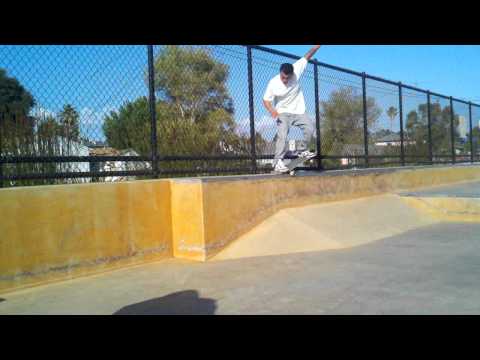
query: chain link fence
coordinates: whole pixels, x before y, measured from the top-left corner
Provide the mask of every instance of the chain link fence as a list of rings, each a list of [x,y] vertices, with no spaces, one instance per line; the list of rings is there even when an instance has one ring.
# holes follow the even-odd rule
[[[281,63],[297,61],[297,56],[258,46],[229,45],[79,46],[0,46],[0,187],[50,184],[104,182],[167,177],[267,173],[272,170],[275,148],[276,122],[262,106],[263,95],[269,80],[278,74]],[[479,161],[480,150],[480,106],[410,86],[312,60],[301,79],[308,115],[316,127],[313,147],[319,149],[317,158],[305,164],[305,170],[339,169]],[[294,126],[289,133],[287,159],[293,158],[302,138],[302,131]]]
[[[125,124],[120,121],[115,113],[132,111],[130,100],[135,98],[140,103],[148,104],[148,90],[146,86],[147,60],[145,46],[0,46],[0,124],[3,185],[8,186],[109,181],[138,178],[142,172],[148,174],[151,167],[150,159],[151,147],[149,126],[140,122]],[[112,124],[122,129],[122,141],[111,138]],[[135,161],[128,161],[131,156]]]
[[[402,106],[404,143],[405,163],[410,166],[415,165],[421,165],[431,163],[430,150],[429,124],[428,95],[426,92],[407,89],[402,89]]]
[[[472,125],[470,133],[468,137],[472,151],[472,162],[476,162],[480,161],[480,106],[470,106],[470,113],[471,125]]]

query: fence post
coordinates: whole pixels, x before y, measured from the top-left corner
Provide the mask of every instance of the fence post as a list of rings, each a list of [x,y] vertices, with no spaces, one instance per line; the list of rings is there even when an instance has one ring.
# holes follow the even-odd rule
[[[473,129],[472,110],[472,104],[473,103],[469,102],[469,122],[470,134],[469,138],[470,142],[470,151],[471,163],[474,163],[474,157],[473,150],[474,152],[473,145]]]
[[[453,101],[453,97],[450,97],[450,109],[451,115],[450,119],[451,139],[452,162],[454,165],[456,162],[455,142],[455,135],[454,130],[455,132],[454,121],[454,114]]]
[[[316,135],[317,157],[318,161],[317,166],[318,171],[323,169],[322,163],[321,150],[321,142],[320,119],[320,115],[319,92],[319,85],[318,70],[318,66],[317,62],[314,62],[314,74],[315,90],[314,88],[315,94],[315,105],[316,127]]]
[[[157,140],[157,133],[156,110],[156,102],[154,80],[154,68],[153,49],[153,45],[147,45],[148,61],[148,66],[149,98],[149,102],[151,122],[151,152],[153,176],[155,178],[159,177],[158,157]]]
[[[362,73],[362,83],[363,103],[363,107],[364,129],[364,141],[365,161],[365,165],[368,169],[369,165],[369,161],[368,142],[368,123],[367,104],[366,83],[366,72]]]
[[[404,141],[403,120],[403,101],[402,88],[402,84],[403,83],[399,82],[399,109],[400,127],[401,147],[401,162],[402,166],[405,166],[405,154]]]
[[[4,127],[3,121],[3,117],[4,116],[0,115],[0,188],[4,187],[3,186],[3,143],[2,145],[3,137],[3,125]]]
[[[253,76],[252,53],[252,49],[250,45],[247,45],[248,72],[248,81],[249,103],[250,125],[251,154],[252,171],[255,175],[257,172],[256,148],[255,129],[254,99],[253,86]]]
[[[430,91],[427,91],[427,108],[428,128],[428,136],[429,156],[430,164],[433,165],[433,155],[432,134],[431,113],[431,96]]]

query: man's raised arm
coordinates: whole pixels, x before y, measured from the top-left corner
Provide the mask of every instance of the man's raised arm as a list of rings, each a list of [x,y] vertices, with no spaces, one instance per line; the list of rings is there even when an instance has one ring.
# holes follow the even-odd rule
[[[311,59],[321,46],[322,45],[316,45],[304,56],[307,60],[308,62]]]

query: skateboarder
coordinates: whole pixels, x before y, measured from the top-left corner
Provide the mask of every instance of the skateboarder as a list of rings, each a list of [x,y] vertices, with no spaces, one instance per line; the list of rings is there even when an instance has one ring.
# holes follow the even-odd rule
[[[289,170],[284,164],[283,159],[286,153],[287,137],[291,126],[296,126],[302,128],[304,135],[304,139],[299,156],[308,158],[314,155],[314,151],[310,151],[307,147],[311,142],[314,132],[314,126],[312,121],[306,114],[306,108],[303,93],[300,87],[299,81],[310,60],[320,47],[322,45],[315,45],[308,53],[294,64],[285,63],[281,65],[279,74],[270,80],[263,98],[264,105],[271,115],[277,121],[277,131],[275,148],[274,167],[274,171],[279,172],[288,172]]]

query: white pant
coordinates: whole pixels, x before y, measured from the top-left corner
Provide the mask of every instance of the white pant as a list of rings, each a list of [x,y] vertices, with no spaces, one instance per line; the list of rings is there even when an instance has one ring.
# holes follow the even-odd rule
[[[305,114],[292,114],[284,113],[279,115],[279,117],[277,120],[277,132],[275,148],[275,154],[274,163],[276,164],[278,160],[283,159],[287,151],[287,139],[289,132],[291,126],[296,126],[302,129],[304,135],[304,139],[301,150],[307,150],[307,147],[313,137],[315,129],[311,119]]]

